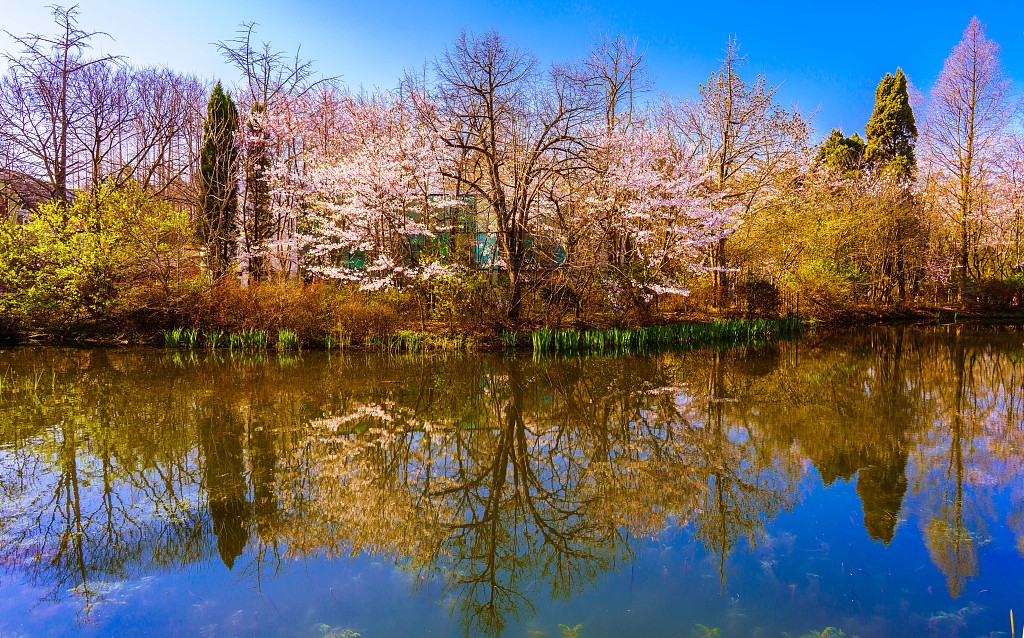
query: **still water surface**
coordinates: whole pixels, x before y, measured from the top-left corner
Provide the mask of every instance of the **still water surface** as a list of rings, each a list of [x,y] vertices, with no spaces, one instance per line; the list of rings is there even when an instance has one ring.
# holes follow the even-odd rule
[[[861,330],[753,349],[547,360],[495,356],[397,357],[307,353],[291,358],[136,350],[0,349],[0,636],[346,636],[494,635],[517,636],[753,636],[994,636],[1009,633],[1009,609],[1024,620],[1024,331],[962,327]]]

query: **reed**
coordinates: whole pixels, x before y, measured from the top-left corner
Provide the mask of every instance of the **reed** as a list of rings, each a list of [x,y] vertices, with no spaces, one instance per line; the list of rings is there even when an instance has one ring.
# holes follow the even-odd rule
[[[161,331],[165,347],[170,348],[179,348],[181,347],[194,348],[199,344],[200,331],[196,328],[187,329],[182,327],[177,327],[172,329],[166,329]]]
[[[476,341],[471,337],[459,334],[451,336],[412,331],[401,331],[387,337],[368,336],[364,342],[367,347],[374,348],[393,354],[415,354],[425,352],[446,352],[469,351],[476,350]]]
[[[692,323],[634,328],[616,328],[585,330],[555,330],[545,327],[531,333],[533,351],[540,354],[619,353],[676,348],[684,349],[708,346],[747,346],[764,344],[775,340],[795,337],[803,331],[804,323],[798,316],[778,319],[722,320],[703,323]]]
[[[238,332],[233,332],[228,335],[228,347],[232,350],[265,350],[268,346],[268,339],[267,334],[264,330],[250,329],[244,329]]]
[[[183,329],[181,333],[181,343],[186,347],[193,349],[198,346],[199,342],[200,331],[196,328],[189,329]]]
[[[504,349],[509,350],[514,350],[518,344],[518,333],[514,331],[507,331],[503,330],[501,336],[501,341]]]
[[[166,329],[162,330],[163,341],[166,348],[178,348],[181,341],[182,328],[176,328],[172,329]]]
[[[352,342],[352,333],[340,327],[336,332],[330,332],[325,335],[323,339],[324,346],[328,352],[335,348],[343,350],[350,347]]]
[[[227,345],[227,334],[222,330],[212,330],[204,333],[203,336],[207,347],[212,349],[221,348]]]
[[[280,351],[298,351],[300,348],[300,341],[296,332],[286,329],[280,329],[278,333],[277,349]]]

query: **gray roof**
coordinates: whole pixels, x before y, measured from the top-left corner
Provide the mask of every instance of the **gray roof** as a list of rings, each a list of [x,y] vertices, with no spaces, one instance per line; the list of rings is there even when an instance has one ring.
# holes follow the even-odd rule
[[[13,202],[17,208],[34,209],[44,202],[52,198],[52,189],[48,183],[25,173],[6,169],[0,169],[0,201]]]

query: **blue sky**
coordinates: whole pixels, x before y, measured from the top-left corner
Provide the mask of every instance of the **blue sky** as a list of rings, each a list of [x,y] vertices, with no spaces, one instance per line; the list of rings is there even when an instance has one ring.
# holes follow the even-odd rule
[[[123,54],[137,64],[164,64],[208,77],[234,80],[235,73],[221,63],[212,42],[231,38],[240,21],[258,21],[258,36],[289,52],[301,44],[303,56],[315,60],[319,73],[338,76],[351,87],[390,88],[405,69],[416,68],[435,58],[461,29],[480,31],[497,28],[510,39],[536,52],[541,61],[560,61],[583,55],[598,34],[634,36],[646,54],[656,93],[684,96],[695,95],[699,83],[715,69],[728,35],[735,33],[748,60],[748,74],[763,73],[779,90],[780,100],[813,115],[817,138],[836,126],[861,132],[872,108],[874,88],[882,74],[901,66],[918,89],[926,94],[972,14],[987,24],[989,37],[1001,44],[1003,67],[1019,88],[1024,82],[1024,0],[901,2],[896,1],[742,2],[642,2],[468,1],[440,2],[377,0],[342,1],[174,0],[141,3],[110,0],[79,0],[81,27],[108,32],[115,40],[101,42],[103,49]],[[35,0],[4,0],[0,27],[16,33],[53,31],[45,3]]]

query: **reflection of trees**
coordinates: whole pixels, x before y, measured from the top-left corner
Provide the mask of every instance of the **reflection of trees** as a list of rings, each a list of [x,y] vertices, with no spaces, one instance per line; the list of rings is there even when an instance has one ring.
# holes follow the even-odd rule
[[[696,535],[710,552],[716,555],[720,579],[725,584],[725,560],[734,549],[738,540],[743,537],[752,547],[763,533],[764,523],[788,505],[793,490],[792,477],[774,467],[777,462],[746,423],[738,420],[731,424],[727,416],[728,409],[740,401],[733,377],[739,375],[737,369],[728,374],[723,352],[714,352],[709,355],[707,379],[707,394],[700,399],[707,405],[699,445],[695,451],[699,459],[695,469],[706,486],[693,521]],[[742,406],[736,405],[736,412],[742,412]]]
[[[330,466],[316,471],[313,533],[306,517],[289,545],[304,553],[323,544],[322,530],[333,530],[336,544],[329,552],[352,550],[385,553],[425,575],[440,580],[467,630],[497,635],[510,619],[531,608],[530,597],[543,587],[554,597],[568,597],[602,573],[618,568],[630,555],[629,534],[651,534],[663,528],[670,513],[689,508],[696,487],[683,463],[693,446],[692,431],[657,419],[658,404],[672,403],[637,391],[629,380],[643,378],[624,365],[589,376],[582,374],[580,363],[558,362],[538,366],[512,362],[492,362],[458,384],[446,378],[447,394],[430,382],[371,396],[373,402],[349,407],[349,413],[317,422],[312,435]],[[448,408],[461,399],[477,407],[472,422]],[[649,479],[675,479],[667,490]],[[647,385],[655,396],[666,389]]]
[[[953,597],[960,596],[969,578],[977,574],[977,543],[984,533],[984,520],[974,508],[978,494],[966,499],[968,465],[984,472],[987,464],[984,458],[967,459],[982,450],[974,449],[985,402],[975,393],[976,381],[973,377],[979,354],[970,351],[957,328],[948,332],[945,366],[946,375],[941,378],[940,393],[942,404],[940,408],[940,422],[933,432],[929,443],[922,447],[923,461],[921,478],[928,486],[925,508],[928,517],[922,519],[924,538],[932,560],[946,576],[948,589]]]
[[[249,523],[251,515],[251,505],[247,499],[248,493],[242,440],[243,426],[239,416],[214,397],[199,410],[201,414],[198,420],[199,442],[204,458],[203,484],[208,498],[208,508],[217,542],[217,549],[224,564],[230,569],[243,551],[249,539]]]
[[[11,424],[25,418],[2,457],[0,488],[8,498],[0,502],[1,562],[24,569],[34,584],[48,586],[55,597],[72,590],[83,599],[86,614],[117,581],[171,565],[204,559],[208,552],[203,514],[190,503],[196,480],[194,457],[188,454],[167,458],[165,450],[174,448],[173,435],[179,429],[139,402],[128,417],[124,404],[111,404],[107,397],[114,383],[103,350],[69,358],[79,364],[71,371],[57,364],[44,384],[39,370],[31,370],[0,399],[0,416],[15,416]],[[63,374],[72,372],[77,382],[69,384]],[[145,440],[154,431],[162,441]],[[135,440],[124,440],[127,432],[135,436]],[[54,428],[39,427],[54,422]]]
[[[865,528],[871,538],[887,543],[893,538],[907,488],[906,472],[912,436],[925,427],[928,411],[927,391],[922,386],[920,374],[923,363],[915,335],[900,329],[881,329],[852,335],[836,350],[809,360],[805,357],[799,368],[789,370],[777,380],[769,378],[770,387],[760,387],[766,396],[777,402],[772,411],[766,411],[763,421],[771,424],[769,431],[783,448],[798,442],[801,450],[813,462],[826,486],[838,479],[857,480],[857,492],[862,502]]]
[[[908,500],[922,508],[922,531],[932,556],[956,594],[977,567],[977,541],[984,532],[985,508],[975,505],[990,486],[1020,479],[1017,457],[1022,435],[1019,346],[1011,339],[893,329],[859,333],[835,342],[813,340],[758,350],[531,362],[496,358],[320,358],[315,355],[287,368],[259,360],[197,357],[190,364],[139,353],[42,350],[17,354],[0,397],[0,562],[61,594],[74,589],[88,606],[101,599],[106,583],[209,559],[217,552],[225,565],[255,577],[284,558],[372,553],[387,556],[416,575],[419,587],[437,583],[468,631],[497,634],[539,595],[566,598],[631,560],[637,537],[655,537],[674,524],[690,524],[724,577],[726,561],[742,542],[753,545],[775,514],[792,504],[812,462],[825,482],[856,477],[868,535],[889,543]]]

